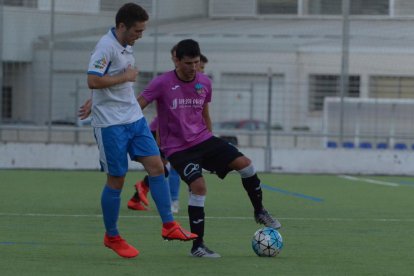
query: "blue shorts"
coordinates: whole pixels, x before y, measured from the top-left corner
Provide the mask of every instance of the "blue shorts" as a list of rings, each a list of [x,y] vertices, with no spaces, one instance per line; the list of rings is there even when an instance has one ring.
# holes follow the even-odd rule
[[[116,125],[102,128],[94,127],[94,133],[100,154],[100,162],[102,170],[111,176],[125,176],[128,170],[128,154],[131,160],[135,160],[140,157],[160,155],[160,152],[155,140],[146,122],[145,118],[143,118],[133,123],[122,125]]]

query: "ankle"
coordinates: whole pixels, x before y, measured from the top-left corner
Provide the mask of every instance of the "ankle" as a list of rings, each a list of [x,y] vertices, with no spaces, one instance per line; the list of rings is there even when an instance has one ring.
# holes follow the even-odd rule
[[[167,229],[170,229],[176,225],[176,222],[174,221],[170,222],[163,223],[163,227]]]

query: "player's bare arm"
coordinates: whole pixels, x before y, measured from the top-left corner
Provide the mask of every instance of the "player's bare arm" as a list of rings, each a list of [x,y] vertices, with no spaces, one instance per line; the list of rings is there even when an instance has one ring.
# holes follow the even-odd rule
[[[211,119],[209,113],[209,107],[208,103],[206,103],[203,110],[202,115],[204,119],[205,124],[206,124],[208,129],[212,132],[212,124]]]
[[[149,104],[145,98],[140,95],[137,98],[137,100],[142,110]]]
[[[91,89],[99,89],[111,87],[111,86],[127,82],[135,82],[138,75],[138,71],[136,68],[128,67],[123,73],[116,75],[112,76],[108,75],[100,76],[92,74],[89,74],[87,78],[88,87]]]

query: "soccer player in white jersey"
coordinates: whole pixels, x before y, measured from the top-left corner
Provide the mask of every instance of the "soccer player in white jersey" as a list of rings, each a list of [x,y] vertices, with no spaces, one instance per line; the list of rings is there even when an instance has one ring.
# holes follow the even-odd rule
[[[188,209],[191,231],[197,234],[198,238],[193,241],[191,255],[195,257],[205,257],[216,258],[221,256],[207,247],[204,242],[204,226],[205,218],[204,207],[207,188],[202,173],[202,168],[213,172],[223,179],[230,171],[235,170],[240,174],[242,183],[254,208],[254,217],[257,222],[276,229],[280,228],[281,224],[269,214],[262,204],[262,193],[260,181],[250,160],[229,143],[214,136],[211,131],[211,121],[209,113],[209,105],[212,95],[212,88],[210,79],[204,74],[197,72],[201,53],[197,42],[190,39],[179,41],[176,50],[176,69],[154,78],[138,98],[141,108],[145,108],[149,103],[156,101],[160,142],[160,147],[173,167],[177,170],[184,182],[189,185],[190,191]]]
[[[127,3],[118,10],[115,21],[116,25],[101,38],[94,49],[90,59],[87,78],[88,85],[92,92],[92,124],[100,154],[100,162],[103,170],[107,175],[107,180],[101,195],[101,204],[105,228],[104,245],[112,249],[119,255],[126,258],[131,258],[138,255],[139,251],[125,241],[119,234],[117,224],[120,206],[120,197],[128,167],[128,154],[131,159],[142,163],[149,176],[149,181],[152,196],[155,202],[163,223],[162,232],[162,237],[166,239],[189,240],[195,239],[197,235],[191,233],[182,228],[174,219],[171,210],[169,191],[165,181],[163,166],[157,145],[149,129],[146,121],[134,95],[133,85],[138,75],[138,71],[135,67],[132,45],[142,36],[149,18],[147,12],[137,4]]]

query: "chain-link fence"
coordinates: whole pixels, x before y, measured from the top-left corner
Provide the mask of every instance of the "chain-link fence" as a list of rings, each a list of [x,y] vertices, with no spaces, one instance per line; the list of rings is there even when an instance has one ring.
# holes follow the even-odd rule
[[[210,59],[205,71],[212,79],[214,88],[213,101],[210,108],[215,134],[234,137],[239,145],[252,147],[291,148],[314,148],[341,147],[347,142],[358,148],[361,141],[375,147],[380,143],[386,143],[389,149],[401,142],[409,149],[414,142],[411,124],[411,100],[414,96],[414,51],[408,46],[413,44],[414,3],[408,0],[377,0],[373,1],[343,0],[291,0],[281,1],[259,0],[197,0],[144,0],[133,1],[145,7],[150,12],[150,21],[144,36],[135,46],[135,54],[140,76],[135,87],[138,94],[155,74],[173,69],[169,53],[170,48],[181,39],[192,38],[200,42],[203,53]],[[86,83],[86,71],[90,53],[100,37],[113,25],[116,11],[126,1],[92,0],[87,1],[41,0],[0,0],[0,85],[2,89],[0,127],[0,141],[75,143],[94,143],[89,122],[77,120],[77,108],[91,95]],[[392,103],[394,99],[408,102],[391,121],[388,115],[389,107],[383,104],[382,100]],[[347,98],[361,101],[360,108],[347,108]],[[337,97],[338,104],[326,107],[326,98]],[[156,115],[153,106],[144,112],[149,120]],[[373,121],[382,123],[381,128],[372,128]],[[393,131],[393,125],[398,127],[403,136]],[[369,107],[361,103],[372,98]]]

